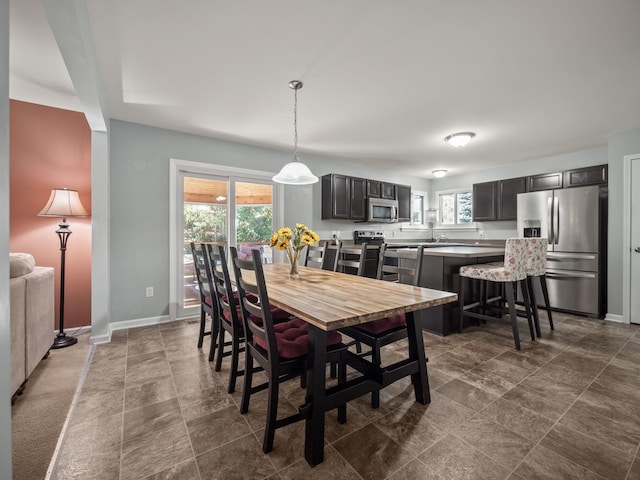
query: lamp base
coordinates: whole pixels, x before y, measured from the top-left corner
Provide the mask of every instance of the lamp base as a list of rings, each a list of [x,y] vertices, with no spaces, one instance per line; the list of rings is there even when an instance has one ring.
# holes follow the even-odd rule
[[[64,348],[72,345],[77,343],[78,341],[77,337],[68,336],[64,333],[59,333],[56,337],[53,344],[50,348],[55,349]]]

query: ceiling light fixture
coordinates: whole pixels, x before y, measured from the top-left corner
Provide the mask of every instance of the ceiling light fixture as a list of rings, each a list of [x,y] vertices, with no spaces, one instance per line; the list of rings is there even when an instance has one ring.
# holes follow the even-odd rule
[[[294,90],[294,142],[293,161],[284,165],[280,172],[273,177],[273,181],[278,183],[294,185],[306,185],[315,183],[320,180],[315,176],[306,165],[299,161],[297,153],[298,138],[297,127],[297,92],[303,85],[302,81],[293,80],[288,83],[290,88]]]
[[[458,133],[451,134],[444,138],[444,140],[454,147],[462,147],[467,145],[476,134],[472,132],[460,132]]]
[[[432,174],[437,178],[441,178],[445,176],[447,172],[448,171],[443,169],[440,169],[432,171]]]

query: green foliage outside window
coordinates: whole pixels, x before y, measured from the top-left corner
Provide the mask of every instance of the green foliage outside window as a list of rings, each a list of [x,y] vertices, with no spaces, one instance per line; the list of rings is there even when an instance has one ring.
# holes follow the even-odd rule
[[[185,243],[192,242],[227,242],[227,205],[188,204],[184,203],[184,235]],[[261,243],[267,243],[273,232],[272,205],[243,205],[236,208],[237,243],[246,243],[250,242]]]

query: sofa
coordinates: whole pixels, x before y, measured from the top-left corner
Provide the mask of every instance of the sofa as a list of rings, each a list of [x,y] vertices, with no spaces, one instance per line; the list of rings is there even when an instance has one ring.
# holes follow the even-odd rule
[[[55,306],[54,295],[54,268],[37,266],[32,255],[24,253],[10,253],[10,286],[11,378],[12,398],[21,394],[24,388],[24,384],[41,360],[47,356],[54,339]]]

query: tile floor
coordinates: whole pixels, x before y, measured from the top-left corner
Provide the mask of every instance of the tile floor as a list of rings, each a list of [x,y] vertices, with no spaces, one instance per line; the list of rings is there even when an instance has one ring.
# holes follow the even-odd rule
[[[414,403],[409,381],[398,382],[383,391],[381,409],[371,410],[367,396],[349,403],[347,425],[337,424],[335,412],[327,414],[325,462],[312,470],[303,459],[303,422],[277,430],[274,450],[266,456],[260,451],[264,425],[265,391],[253,397],[249,414],[241,415],[238,409],[241,384],[233,395],[226,394],[228,361],[219,374],[213,371],[204,353],[196,348],[197,323],[183,322],[114,332],[112,343],[98,346],[59,457],[53,479],[166,479],[359,479],[640,479],[640,328],[557,314],[553,334],[543,322],[543,339],[534,343],[525,337],[526,327],[522,325],[523,351],[515,352],[508,324],[496,322],[446,337],[424,334],[433,402],[427,406]],[[293,412],[305,395],[295,380],[282,386],[281,413]],[[402,356],[405,350],[397,345],[384,351],[387,358]]]

